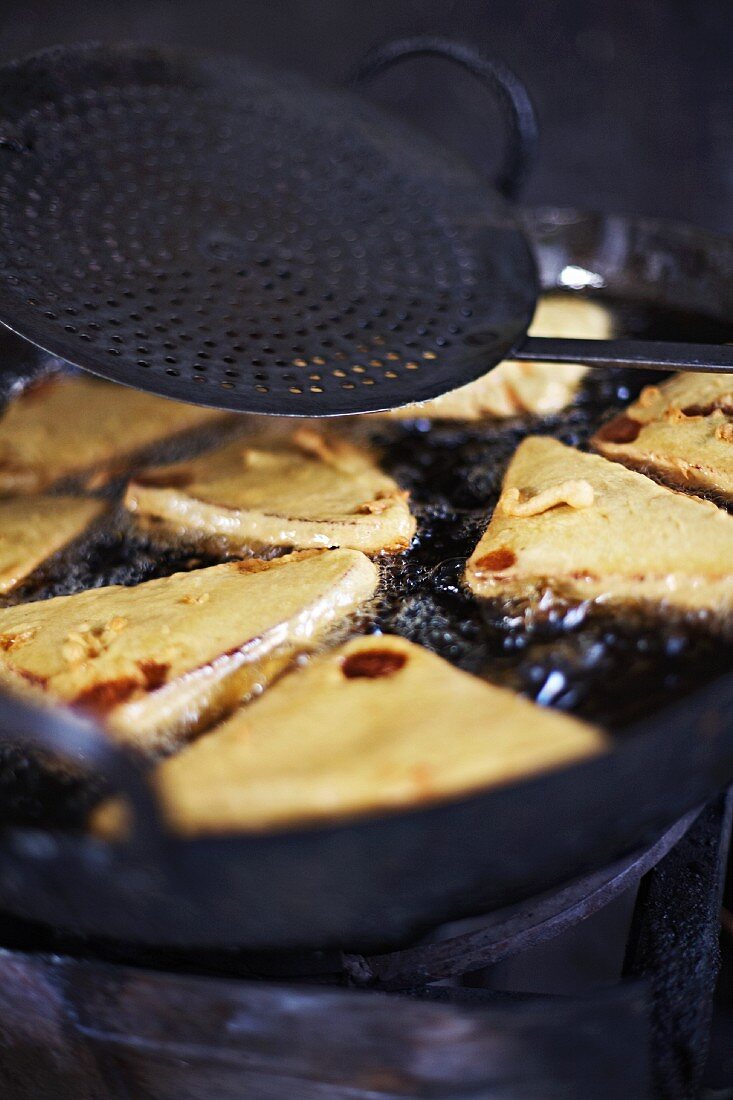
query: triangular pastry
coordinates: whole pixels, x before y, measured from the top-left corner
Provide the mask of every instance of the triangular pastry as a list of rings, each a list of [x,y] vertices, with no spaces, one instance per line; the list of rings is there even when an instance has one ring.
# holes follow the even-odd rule
[[[645,471],[672,485],[698,491],[709,491],[728,501],[733,500],[733,378],[728,374],[706,374],[682,373],[658,386],[648,386],[625,412],[616,416],[598,431],[591,444],[601,453],[630,467]]]
[[[257,830],[398,807],[404,808],[470,793],[489,786],[508,783],[602,750],[606,739],[599,731],[566,714],[545,709],[461,671],[425,649],[396,636],[358,637],[286,676],[261,699],[236,711],[226,722],[157,767],[153,778],[165,816],[175,830],[186,834]],[[116,832],[122,824],[120,801],[109,801],[96,812],[95,827],[102,832]]]
[[[63,479],[127,467],[141,451],[175,437],[180,433],[221,421],[222,413],[150,395],[140,391],[87,377],[66,376],[58,374],[42,379],[11,400],[0,416],[0,495],[6,496],[24,492],[38,492]]]
[[[104,502],[88,498],[65,496],[31,496],[0,501],[0,594],[5,594],[17,586],[48,558],[81,535],[89,525],[105,508]]]
[[[487,529],[468,562],[465,576],[470,589],[480,597],[515,597],[537,599],[546,592],[575,601],[646,603],[685,612],[709,612],[711,618],[726,618],[733,609],[733,518],[708,501],[678,493],[601,456],[581,453],[548,437],[529,437],[519,446],[508,468],[499,501]]]
[[[245,696],[262,688],[294,655],[319,643],[325,632],[373,596],[378,578],[376,567],[364,554],[348,550],[302,552],[267,562],[253,560],[234,562],[146,582],[134,587],[112,586],[0,610],[0,685],[53,702],[72,705],[101,719],[114,737],[146,753],[170,748],[227,712]]]
[[[415,532],[415,521],[410,512],[407,496],[380,468],[367,449],[305,426],[283,439],[260,444],[237,441],[185,463],[147,471],[131,481],[124,501],[141,525],[159,537],[197,546],[210,546],[230,552],[269,547],[291,548],[348,547],[372,554],[405,550]]]
[[[387,416],[400,419],[421,417],[442,420],[504,418],[527,413],[547,415],[561,411],[572,399],[588,369],[585,365],[562,363],[543,363],[506,360],[478,379],[434,399],[393,410]],[[566,294],[553,294],[540,299],[528,334],[534,336],[594,339],[606,339],[612,335],[611,315],[597,302]]]

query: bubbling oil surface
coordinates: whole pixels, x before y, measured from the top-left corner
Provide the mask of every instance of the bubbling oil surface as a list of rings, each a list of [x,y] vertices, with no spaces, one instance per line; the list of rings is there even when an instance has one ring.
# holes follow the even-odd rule
[[[532,416],[473,424],[372,418],[338,422],[338,431],[369,437],[381,452],[383,467],[410,493],[419,528],[412,547],[402,556],[382,559],[382,584],[375,606],[352,622],[350,631],[396,633],[435,652],[466,671],[517,691],[541,704],[557,707],[599,724],[618,737],[633,722],[733,667],[733,643],[713,638],[693,624],[654,621],[637,614],[581,613],[574,607],[552,607],[544,617],[530,619],[511,608],[481,604],[461,584],[462,571],[495,506],[506,467],[519,442],[528,434],[548,434],[582,450],[599,424],[632,400],[644,385],[660,379],[657,371],[590,370],[573,405],[561,413],[544,419]],[[121,509],[113,507],[105,522],[95,527],[89,536],[49,560],[13,597],[13,601],[43,599],[110,584],[132,585],[179,571],[214,565],[223,557],[158,547],[133,533]],[[101,791],[100,784],[39,768],[17,749],[0,752],[0,820],[78,826]],[[617,334],[698,341],[732,340],[733,328],[701,317],[600,299],[613,311]],[[202,437],[155,456],[156,461],[183,458],[214,440]],[[12,393],[22,379],[10,370],[0,386],[0,400]],[[245,436],[261,429],[261,418],[243,418],[236,430]],[[120,493],[119,483],[105,490],[112,499]]]

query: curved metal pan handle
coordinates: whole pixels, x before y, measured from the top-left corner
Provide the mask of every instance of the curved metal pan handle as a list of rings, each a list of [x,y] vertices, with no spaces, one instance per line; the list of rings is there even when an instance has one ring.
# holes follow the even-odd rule
[[[130,842],[137,849],[149,853],[160,845],[164,833],[156,799],[143,773],[143,767],[131,755],[110,741],[96,724],[60,707],[48,708],[31,704],[9,694],[4,694],[0,700],[0,743],[44,751],[102,777],[129,802],[133,812],[133,820]]]
[[[537,119],[528,92],[517,76],[501,62],[488,58],[469,44],[437,36],[418,36],[390,41],[368,52],[351,75],[351,84],[364,83],[403,59],[420,56],[433,56],[451,60],[471,72],[491,91],[502,111],[507,129],[507,142],[502,165],[494,181],[495,188],[507,199],[516,199],[526,178],[538,139]],[[733,372],[733,346],[696,344],[667,341],[623,340],[586,340],[531,337],[524,340],[506,357],[529,361],[582,363],[591,366],[621,366],[645,369],[678,370],[706,373]]]
[[[353,85],[365,82],[404,59],[420,56],[432,56],[446,59],[458,64],[473,74],[490,90],[502,113],[507,132],[507,139],[502,163],[494,181],[494,187],[506,198],[512,200],[516,198],[526,178],[537,146],[538,130],[536,115],[526,88],[516,75],[504,64],[486,56],[468,44],[437,36],[414,36],[390,41],[368,52],[351,75],[349,82]]]

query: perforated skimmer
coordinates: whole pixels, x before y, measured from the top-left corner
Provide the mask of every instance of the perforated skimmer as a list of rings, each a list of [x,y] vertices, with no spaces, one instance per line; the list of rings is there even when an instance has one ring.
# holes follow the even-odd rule
[[[505,199],[523,171],[534,136],[534,117],[524,89],[507,70],[452,42],[421,39],[394,44],[368,58],[360,73],[367,77],[401,57],[431,52],[462,62],[494,90],[511,123],[511,141],[497,188],[451,153],[347,91],[319,89],[294,76],[259,69],[241,61],[190,56],[137,46],[58,48],[0,68],[0,321],[51,353],[106,378],[182,400],[241,411],[316,416],[376,410],[426,399],[476,378],[507,354],[534,359],[673,364],[709,369],[733,368],[733,349],[610,342],[523,340],[536,302],[536,274],[529,248]]]

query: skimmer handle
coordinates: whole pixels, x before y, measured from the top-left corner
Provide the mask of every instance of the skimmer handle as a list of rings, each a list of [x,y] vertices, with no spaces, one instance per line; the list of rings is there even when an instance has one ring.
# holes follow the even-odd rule
[[[733,372],[733,345],[706,344],[634,339],[601,340],[540,337],[528,337],[508,354],[507,358],[544,362],[566,362],[594,366],[619,366],[645,369],[676,370],[704,373],[722,373]]]

